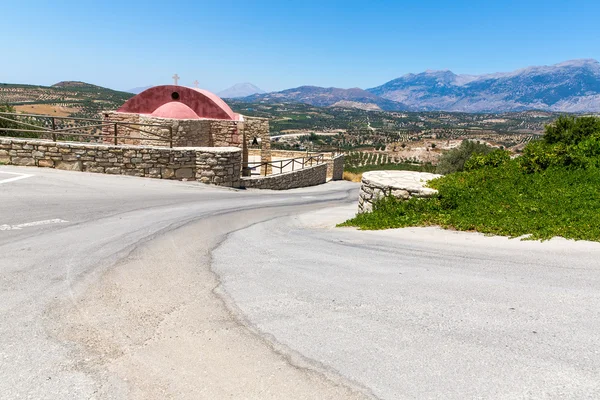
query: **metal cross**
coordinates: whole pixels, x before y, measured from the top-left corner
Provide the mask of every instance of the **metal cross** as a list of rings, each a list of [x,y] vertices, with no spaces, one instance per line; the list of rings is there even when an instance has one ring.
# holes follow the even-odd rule
[[[198,80],[195,80],[194,83],[194,87],[197,88],[199,87],[199,83]]]
[[[174,83],[177,87],[178,84],[178,81],[180,78],[177,73],[171,78],[174,79]]]

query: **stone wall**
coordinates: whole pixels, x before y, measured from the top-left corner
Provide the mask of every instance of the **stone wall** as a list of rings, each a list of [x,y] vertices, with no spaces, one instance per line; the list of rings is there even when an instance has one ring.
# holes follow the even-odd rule
[[[358,209],[359,213],[368,212],[372,211],[373,206],[377,201],[386,196],[392,196],[399,199],[406,200],[414,197],[419,198],[427,198],[437,195],[437,190],[425,186],[428,181],[442,176],[437,174],[409,171],[373,171],[364,173],[362,178]]]
[[[300,170],[280,174],[255,177],[241,177],[241,186],[247,188],[267,189],[276,190],[284,190],[303,187],[313,186],[326,183],[327,179],[327,164],[323,163],[312,167],[308,167]]]
[[[244,136],[246,140],[246,144],[249,145],[253,142],[254,138],[260,139],[260,152],[261,162],[272,162],[269,120],[265,118],[251,117],[245,117],[244,126]],[[272,174],[272,168],[269,164],[267,167],[267,174]]]
[[[101,173],[167,179],[189,179],[222,186],[240,187],[241,149],[232,147],[224,148],[209,147],[201,148],[164,148],[144,146],[130,146],[47,141],[31,139],[0,138],[0,163],[22,166],[32,166]]]
[[[273,159],[287,159],[307,157],[322,154],[325,162],[328,164],[327,173],[327,179],[338,180],[343,179],[344,163],[345,158],[344,154],[334,155],[336,154],[331,152],[317,153],[309,153],[305,151],[274,150],[273,150],[271,150],[270,153]],[[249,149],[248,154],[252,156],[260,156],[260,149]]]
[[[342,180],[343,178],[344,167],[345,159],[345,154],[340,154],[335,156],[329,161],[327,161],[328,167],[328,178],[331,178],[333,180]]]

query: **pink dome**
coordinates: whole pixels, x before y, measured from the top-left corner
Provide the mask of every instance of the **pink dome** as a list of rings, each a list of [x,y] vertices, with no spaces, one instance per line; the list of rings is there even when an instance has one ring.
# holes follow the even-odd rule
[[[184,104],[179,102],[169,102],[159,107],[150,114],[155,117],[158,117],[174,119],[201,119],[191,108]]]
[[[201,118],[218,119],[240,121],[242,117],[238,114],[234,113],[231,109],[223,100],[213,93],[203,90],[181,86],[167,85],[150,88],[130,99],[117,110],[118,112],[144,114],[176,119],[194,119]],[[185,107],[185,112],[183,107],[172,106],[179,103]],[[164,112],[161,108],[168,106]],[[160,115],[154,114],[158,112]]]

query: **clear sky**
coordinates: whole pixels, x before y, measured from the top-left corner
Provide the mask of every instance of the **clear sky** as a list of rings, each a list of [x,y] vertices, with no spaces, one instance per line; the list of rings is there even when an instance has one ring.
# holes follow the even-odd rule
[[[174,72],[181,76],[180,84],[190,86],[196,78],[204,89],[219,91],[239,82],[251,82],[268,91],[307,85],[366,88],[376,86],[410,72],[421,72],[427,69],[449,69],[457,73],[474,74],[509,71],[531,65],[545,65],[578,58],[600,58],[600,1],[596,0],[509,0],[397,1],[389,0],[337,1],[319,0],[241,1],[235,0],[203,1],[166,1],[108,0],[91,2],[86,0],[36,1],[5,1],[0,8],[0,34],[3,52],[0,64],[0,82],[50,85],[62,80],[79,80],[116,89],[171,83]]]

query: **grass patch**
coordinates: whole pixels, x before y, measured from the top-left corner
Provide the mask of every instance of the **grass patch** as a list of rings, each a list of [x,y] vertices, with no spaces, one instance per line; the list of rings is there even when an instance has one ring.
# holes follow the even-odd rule
[[[482,233],[515,237],[531,234],[530,239],[548,239],[559,236],[570,239],[600,241],[600,168],[573,169],[558,167],[551,167],[538,173],[526,173],[518,160],[512,160],[499,167],[487,166],[475,170],[448,175],[430,182],[431,187],[438,189],[439,196],[431,199],[400,201],[393,198],[383,199],[375,205],[373,212],[358,215],[340,226],[354,226],[363,229],[382,229],[412,226],[437,226],[464,231],[477,231]]]
[[[343,180],[345,180],[353,182],[361,182],[362,178],[362,174],[358,174],[347,171],[344,171],[343,174]]]

